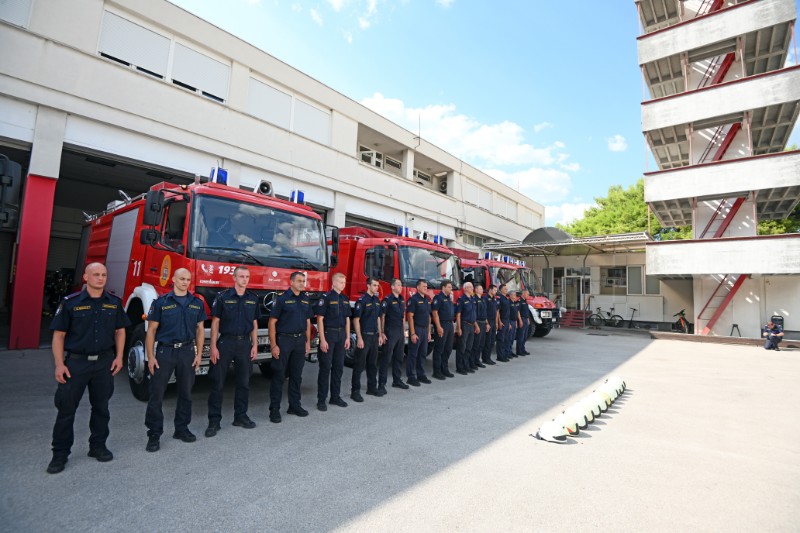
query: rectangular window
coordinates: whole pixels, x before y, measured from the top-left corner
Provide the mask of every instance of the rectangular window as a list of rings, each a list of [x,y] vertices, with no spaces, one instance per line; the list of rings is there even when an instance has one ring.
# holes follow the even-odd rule
[[[553,292],[553,268],[542,268],[542,279],[543,291],[549,293]]]
[[[645,276],[646,284],[645,290],[647,295],[660,295],[660,279],[656,276],[650,276],[649,275]]]
[[[402,164],[401,162],[387,156],[385,159],[385,164],[388,169],[393,170],[391,169],[398,171],[397,174],[402,168]]]
[[[431,176],[428,174],[418,170],[414,170],[414,177],[427,182],[431,182]]]
[[[167,72],[170,44],[170,39],[132,22],[115,14],[106,11],[104,12],[98,52],[107,57],[123,64],[136,66],[150,74],[163,77]]]
[[[227,98],[228,84],[230,73],[230,66],[205,55],[179,43],[175,43],[171,77],[176,84],[189,88],[194,88],[206,96],[219,101],[223,101]]]
[[[294,105],[294,122],[292,130],[298,134],[325,145],[330,145],[331,121],[331,114],[295,98]]]
[[[633,295],[639,295],[643,294],[642,275],[642,266],[629,266],[627,269],[627,284],[628,294]]]
[[[394,278],[395,252],[394,248],[380,247],[375,247],[365,252],[365,275],[380,280],[389,282]]]
[[[250,78],[250,88],[248,98],[248,111],[255,116],[270,123],[285,129],[289,131],[291,120],[291,112],[292,96],[260,81]]]

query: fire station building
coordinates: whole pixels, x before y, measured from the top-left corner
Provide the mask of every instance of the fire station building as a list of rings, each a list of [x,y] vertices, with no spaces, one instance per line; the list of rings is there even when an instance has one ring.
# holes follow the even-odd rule
[[[544,207],[332,89],[207,22],[163,0],[89,0],[66,2],[55,0],[17,0],[0,3],[0,155],[21,165],[21,178],[3,188],[0,239],[0,330],[9,332],[7,346],[12,349],[38,347],[42,330],[42,311],[48,309],[46,286],[56,271],[76,268],[81,231],[86,216],[102,211],[124,193],[133,198],[158,182],[189,183],[215,166],[228,170],[228,184],[252,190],[266,180],[278,197],[289,197],[294,190],[304,191],[305,199],[332,226],[362,225],[393,232],[405,225],[415,236],[442,236],[446,245],[477,251],[486,241],[520,239],[544,223]]]

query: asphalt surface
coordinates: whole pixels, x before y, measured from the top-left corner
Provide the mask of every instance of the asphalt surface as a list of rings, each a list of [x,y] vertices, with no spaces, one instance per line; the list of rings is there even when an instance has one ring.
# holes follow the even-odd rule
[[[800,350],[769,352],[753,347],[656,340],[636,335],[561,329],[527,344],[534,355],[407,391],[389,388],[389,395],[357,404],[316,412],[316,365],[306,364],[302,389],[304,406],[312,413],[306,419],[284,414],[281,425],[267,421],[268,382],[255,371],[251,381],[250,415],[259,425],[251,431],[231,426],[233,391],[232,375],[226,389],[221,433],[211,439],[204,438],[208,384],[202,377],[195,384],[193,429],[199,441],[188,444],[170,438],[176,395],[171,389],[165,402],[165,433],[159,453],[145,453],[144,404],[132,398],[124,375],[117,377],[109,443],[116,459],[104,465],[88,457],[88,394],[76,417],[76,442],[64,473],[46,474],[54,418],[52,360],[48,351],[0,352],[4,366],[0,379],[0,531],[403,531],[572,531],[576,530],[653,531],[797,531],[800,527],[800,430],[794,416],[800,401]],[[532,439],[539,425],[592,390],[610,373],[624,377],[630,389],[602,417],[564,445]],[[345,391],[349,388],[350,370],[345,368]]]

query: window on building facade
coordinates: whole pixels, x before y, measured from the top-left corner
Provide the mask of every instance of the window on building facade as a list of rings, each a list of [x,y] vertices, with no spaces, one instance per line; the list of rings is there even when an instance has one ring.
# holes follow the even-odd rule
[[[639,295],[643,294],[642,272],[643,268],[640,266],[627,266],[627,290],[629,295]]]
[[[250,77],[250,84],[248,98],[248,111],[254,116],[284,129],[289,130],[291,125],[292,96],[269,85]]]
[[[647,295],[660,295],[660,279],[655,276],[645,275],[645,291]]]
[[[296,98],[295,97],[292,131],[305,137],[325,145],[330,145],[331,125],[331,117],[330,113],[322,110]]]
[[[626,267],[604,267],[600,269],[600,295],[612,295],[625,294],[627,285],[627,272]]]

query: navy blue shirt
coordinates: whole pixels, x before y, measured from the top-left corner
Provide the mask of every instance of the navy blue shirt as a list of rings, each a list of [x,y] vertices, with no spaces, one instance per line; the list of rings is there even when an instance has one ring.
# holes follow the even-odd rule
[[[519,314],[519,301],[510,301],[510,305],[509,320],[514,321],[518,320]]]
[[[243,336],[248,336],[254,328],[253,322],[260,317],[259,303],[256,295],[247,289],[243,295],[239,296],[233,287],[219,293],[212,304],[211,315],[220,319],[219,330],[220,335]]]
[[[487,295],[480,296],[482,297],[477,297],[476,304],[476,312],[477,320],[482,322],[487,320]]]
[[[530,309],[526,300],[521,297],[518,302],[519,306],[519,313],[520,317],[524,320],[531,318],[531,314]]]
[[[782,327],[777,324],[773,324],[773,327],[771,328],[765,325],[764,328],[764,332],[766,332],[772,335],[776,335],[783,332],[783,331]]]
[[[446,296],[441,292],[434,296],[431,307],[432,311],[437,311],[438,313],[440,324],[447,322],[453,322],[455,311],[452,296]]]
[[[486,300],[487,318],[490,322],[490,323],[494,328],[498,307],[499,303],[497,297],[491,297],[487,294],[485,296]]]
[[[184,303],[179,302],[172,290],[154,301],[149,310],[146,320],[158,323],[155,341],[169,344],[193,341],[196,337],[196,330],[197,324],[207,319],[203,301],[188,292]]]
[[[115,330],[129,326],[130,322],[122,307],[122,303],[119,298],[105,291],[99,298],[92,298],[84,288],[82,291],[67,296],[59,306],[50,326],[50,330],[66,332],[64,347],[66,351],[87,355],[96,355],[106,352],[115,350]]]
[[[497,302],[499,310],[500,316],[500,321],[506,322],[509,320],[511,304],[510,298],[499,293],[497,295]]]
[[[310,300],[305,292],[295,295],[291,289],[286,289],[275,301],[269,317],[277,319],[276,326],[276,333],[281,334],[296,334],[305,333],[308,326],[308,322],[313,316]]]
[[[377,294],[371,296],[366,292],[356,302],[353,313],[353,318],[359,318],[361,334],[378,332],[378,319],[381,314],[381,302]]]
[[[413,320],[416,327],[428,327],[430,323],[431,301],[428,297],[417,292],[408,299],[407,306],[407,312],[414,314]]]
[[[330,328],[334,329],[345,328],[347,318],[351,317],[351,310],[349,301],[349,297],[341,293],[337,293],[334,289],[323,295],[316,306],[315,315],[323,317],[323,325],[326,329]]]
[[[405,312],[405,303],[402,296],[395,296],[391,293],[383,299],[381,303],[381,313],[384,318],[384,333],[393,332],[402,332]]]
[[[476,296],[467,296],[466,294],[462,294],[456,305],[456,314],[461,314],[460,318],[462,321],[475,322],[477,309],[476,308]]]

